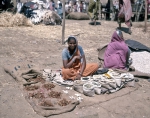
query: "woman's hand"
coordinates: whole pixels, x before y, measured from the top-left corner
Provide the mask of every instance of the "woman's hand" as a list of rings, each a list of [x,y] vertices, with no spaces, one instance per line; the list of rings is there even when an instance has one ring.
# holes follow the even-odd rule
[[[77,80],[80,80],[81,78],[81,74],[79,72],[76,77]]]
[[[73,61],[74,63],[76,59],[80,59],[79,60],[83,57],[79,56],[74,56]]]
[[[68,68],[72,66],[72,64],[77,60],[75,59],[79,59],[79,60],[83,57],[81,56],[74,56],[72,60],[69,62],[67,61],[69,60],[63,60],[63,62],[64,68]]]
[[[75,56],[74,59],[79,59],[79,60],[83,57],[79,56]]]

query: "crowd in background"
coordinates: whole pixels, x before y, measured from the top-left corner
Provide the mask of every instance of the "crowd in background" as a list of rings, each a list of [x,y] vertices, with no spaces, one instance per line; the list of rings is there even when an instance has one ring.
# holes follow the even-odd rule
[[[86,12],[86,5],[84,1],[74,0],[76,1],[70,1],[66,2],[65,7],[66,11],[73,12]]]
[[[82,12],[86,13],[86,5],[84,1],[78,0],[67,0],[69,1],[65,2],[65,11],[66,13],[75,12]],[[47,0],[46,4],[46,8],[52,10],[52,11],[56,11],[62,18],[63,16],[63,4],[61,0],[59,0],[56,2],[53,1],[55,0]]]
[[[66,12],[86,12],[86,5],[84,1],[74,0],[67,0],[69,1],[65,2],[65,8]],[[48,10],[49,9],[53,11],[57,10],[58,9],[62,9],[63,4],[62,1],[58,0],[55,4],[54,0],[47,0],[46,6]]]

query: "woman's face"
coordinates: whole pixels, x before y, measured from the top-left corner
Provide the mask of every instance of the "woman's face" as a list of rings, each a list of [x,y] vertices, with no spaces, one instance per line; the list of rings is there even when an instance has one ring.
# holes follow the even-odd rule
[[[76,39],[71,38],[73,39],[70,39],[69,43],[68,41],[68,45],[69,49],[74,50],[76,48],[77,44],[75,40]]]

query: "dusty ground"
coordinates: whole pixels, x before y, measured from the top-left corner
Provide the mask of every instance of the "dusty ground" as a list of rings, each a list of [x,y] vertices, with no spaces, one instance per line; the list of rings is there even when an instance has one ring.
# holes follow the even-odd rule
[[[37,25],[39,26],[27,27],[14,27],[8,28],[4,27],[0,27],[0,74],[0,118],[42,118],[42,116],[37,115],[32,108],[27,102],[23,96],[20,86],[12,77],[5,73],[3,69],[3,65],[14,62],[17,62],[21,60],[31,60],[38,65],[43,68],[50,68],[57,69],[62,66],[61,53],[62,49],[66,46],[61,44],[61,35],[62,33],[61,26],[51,26]],[[121,90],[111,95],[113,98],[99,103],[94,105],[81,108],[77,107],[73,112],[65,113],[60,115],[52,116],[52,118],[79,118],[83,117],[90,118],[136,118],[150,118],[150,83],[146,80],[138,79],[141,80],[137,83],[139,87],[133,91],[129,93],[119,96],[119,92],[125,92]],[[117,24],[116,22],[106,21],[101,21],[101,25],[97,26],[92,26],[88,25],[88,21],[74,21],[66,20],[65,37],[66,39],[69,35],[73,35],[80,34],[77,36],[79,43],[83,48],[86,56],[87,62],[98,62],[98,57],[96,49],[105,43],[109,42],[112,34],[116,28]],[[126,33],[127,30],[125,25],[123,23],[123,27],[124,35],[125,39],[133,39],[138,41],[150,47],[150,23],[148,23],[148,29],[147,33],[143,33],[143,22],[139,23],[133,23],[132,36]],[[111,96],[109,95],[100,95],[106,97]],[[134,89],[132,88],[124,88],[127,89]]]

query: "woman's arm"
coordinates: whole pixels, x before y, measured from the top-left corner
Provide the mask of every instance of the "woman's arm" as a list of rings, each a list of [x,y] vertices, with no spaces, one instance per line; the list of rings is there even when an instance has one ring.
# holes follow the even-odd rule
[[[77,75],[76,79],[80,80],[84,71],[86,66],[86,62],[85,55],[82,55],[81,57],[83,60],[81,67],[81,69],[79,73]]]
[[[86,66],[86,62],[85,55],[82,55],[81,57],[83,60],[80,72],[81,76],[82,75],[84,71]]]
[[[73,65],[74,59],[72,59],[68,64],[68,60],[63,60],[63,66],[64,68],[68,68],[71,67],[72,63]]]
[[[67,60],[63,60],[63,64],[64,68],[70,68],[75,61],[77,59],[81,59],[81,57],[79,56],[74,56],[72,60],[70,62]]]

